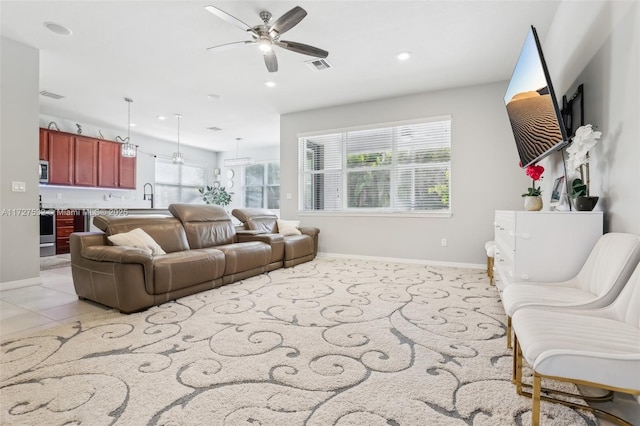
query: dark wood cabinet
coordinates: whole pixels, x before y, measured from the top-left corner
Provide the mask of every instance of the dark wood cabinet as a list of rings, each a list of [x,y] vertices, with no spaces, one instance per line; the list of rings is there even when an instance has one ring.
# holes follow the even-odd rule
[[[131,189],[136,189],[136,174],[137,158],[121,157],[121,143],[40,128],[40,160],[48,160],[50,169],[49,184]]]
[[[103,187],[110,187],[115,188],[119,187],[120,144],[118,143],[100,140],[97,142],[98,148],[98,186]]]
[[[49,160],[49,149],[48,130],[40,128],[39,139],[39,160]]]
[[[97,142],[95,139],[83,137],[75,137],[75,142],[74,146],[75,150],[74,161],[74,184],[80,186],[97,186],[98,152],[98,147]]]
[[[48,137],[49,165],[50,171],[49,184],[72,185],[74,182],[74,135],[60,132],[48,132]]]
[[[84,231],[85,225],[83,212],[80,210],[68,210],[64,211],[58,211],[55,216],[56,228],[56,254],[64,254],[70,252],[69,237],[73,232],[80,232]]]

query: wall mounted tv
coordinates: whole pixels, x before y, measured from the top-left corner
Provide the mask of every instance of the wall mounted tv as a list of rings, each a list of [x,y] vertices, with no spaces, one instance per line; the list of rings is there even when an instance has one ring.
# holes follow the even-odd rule
[[[562,116],[557,102],[536,30],[532,25],[528,34],[512,75],[507,91],[504,98],[522,167],[535,163],[557,150],[565,146],[569,141]]]

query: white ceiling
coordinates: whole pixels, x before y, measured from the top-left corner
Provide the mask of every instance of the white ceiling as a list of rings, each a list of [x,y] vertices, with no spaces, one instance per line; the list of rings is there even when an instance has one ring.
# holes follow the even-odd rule
[[[421,92],[505,80],[509,78],[530,24],[536,27],[543,43],[559,1],[327,1],[8,1],[0,1],[1,35],[40,49],[40,89],[66,96],[58,101],[40,96],[40,113],[107,128],[127,129],[127,105],[123,97],[132,97],[131,120],[138,125],[131,132],[175,142],[178,126],[174,114],[181,113],[181,143],[217,151],[235,151],[237,138],[243,138],[242,147],[279,144],[279,114]],[[249,35],[203,9],[210,3],[252,26],[260,23],[259,11],[270,10],[274,20],[296,5],[303,7],[309,15],[281,38],[309,44],[329,51],[330,70],[314,72],[303,63],[314,58],[276,48],[280,71],[269,74],[256,45],[224,51],[206,50],[213,45],[250,39]],[[72,36],[58,36],[43,26],[44,21],[58,23],[72,30]],[[402,63],[394,57],[401,51],[410,51],[413,57]],[[263,85],[268,79],[278,83],[274,89]],[[223,129],[215,133],[205,128],[214,126]],[[157,120],[158,114],[170,117],[164,121]],[[220,96],[218,100],[207,98],[211,93]]]

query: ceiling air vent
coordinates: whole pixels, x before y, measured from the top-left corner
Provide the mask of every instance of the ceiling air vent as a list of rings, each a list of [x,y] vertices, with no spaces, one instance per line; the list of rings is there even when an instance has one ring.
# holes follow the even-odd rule
[[[207,130],[215,131],[218,132],[216,131],[221,131],[222,129],[218,127],[214,126],[212,127],[207,128]]]
[[[305,62],[312,70],[317,71],[321,71],[326,70],[332,68],[332,65],[325,59],[316,59],[308,61]]]
[[[40,95],[48,97],[54,99],[61,99],[65,97],[61,95],[60,95],[44,90],[42,91],[40,91]]]

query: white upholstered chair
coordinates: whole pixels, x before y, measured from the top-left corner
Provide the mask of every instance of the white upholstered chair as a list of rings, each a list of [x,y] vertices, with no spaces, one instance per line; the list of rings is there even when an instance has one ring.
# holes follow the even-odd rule
[[[640,237],[636,235],[623,233],[608,233],[601,236],[596,243],[582,268],[575,277],[564,282],[552,283],[514,283],[507,286],[502,293],[502,301],[507,317],[507,345],[511,348],[511,319],[514,313],[519,309],[526,306],[542,306],[561,307],[565,309],[585,309],[598,308],[609,305],[617,296],[640,260]],[[544,269],[544,264],[539,266]]]
[[[572,406],[598,412],[616,422],[623,420],[608,413],[580,404],[572,404],[541,396],[541,378],[563,381],[636,395],[640,395],[640,264],[614,302],[606,307],[593,309],[574,309],[527,307],[517,310],[513,315],[514,351],[517,356],[516,382],[518,393],[533,397],[532,426],[539,425],[540,400],[550,400]],[[522,391],[522,356],[534,370],[532,394]]]

